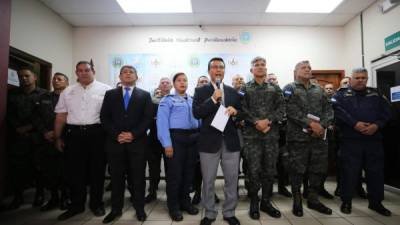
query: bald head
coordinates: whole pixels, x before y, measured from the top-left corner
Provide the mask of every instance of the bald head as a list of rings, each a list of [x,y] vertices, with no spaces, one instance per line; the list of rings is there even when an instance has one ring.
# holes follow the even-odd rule
[[[239,90],[244,86],[244,80],[243,76],[239,75],[241,74],[237,74],[233,76],[232,79],[232,85],[234,89]]]

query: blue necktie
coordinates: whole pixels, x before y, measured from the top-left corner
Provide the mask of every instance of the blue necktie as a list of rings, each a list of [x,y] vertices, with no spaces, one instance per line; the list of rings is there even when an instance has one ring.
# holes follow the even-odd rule
[[[130,93],[129,95],[130,87],[125,87],[124,90],[125,88],[125,93],[123,97],[124,98],[124,102],[125,110],[127,110],[129,104],[130,98]]]

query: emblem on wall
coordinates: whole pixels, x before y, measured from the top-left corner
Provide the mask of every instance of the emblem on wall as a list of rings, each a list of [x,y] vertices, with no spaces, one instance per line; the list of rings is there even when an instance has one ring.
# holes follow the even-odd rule
[[[113,61],[112,59],[112,64],[114,68],[119,68],[123,66],[125,64],[123,58],[121,57],[114,57]]]
[[[191,67],[199,67],[200,63],[200,59],[198,57],[194,56],[190,58],[190,62],[189,63]]]
[[[240,42],[243,44],[248,44],[251,40],[251,33],[247,31],[244,31],[240,33],[239,36]]]

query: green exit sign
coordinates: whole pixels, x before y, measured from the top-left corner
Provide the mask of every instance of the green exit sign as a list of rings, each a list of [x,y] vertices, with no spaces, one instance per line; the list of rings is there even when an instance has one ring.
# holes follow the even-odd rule
[[[400,46],[400,31],[398,32],[397,32],[385,38],[385,51],[388,51],[399,46]]]

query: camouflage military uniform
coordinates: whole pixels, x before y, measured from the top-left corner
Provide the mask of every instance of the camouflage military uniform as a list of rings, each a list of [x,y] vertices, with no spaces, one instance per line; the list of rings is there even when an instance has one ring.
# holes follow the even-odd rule
[[[36,102],[40,95],[46,93],[46,90],[38,88],[34,89],[31,93],[27,94],[21,88],[10,90],[7,101],[7,111],[8,141],[8,149],[7,154],[9,170],[9,179],[12,189],[16,195],[22,195],[22,192],[26,186],[30,183],[36,174],[34,168],[35,153],[34,144],[38,142],[39,135],[32,123],[32,116]],[[17,128],[23,127],[26,126],[31,126],[33,128],[23,134],[17,133]]]
[[[279,127],[278,122],[282,120],[285,109],[284,100],[281,89],[276,85],[268,83],[259,84],[252,80],[246,84],[243,89],[244,95],[242,99],[242,105],[244,113],[244,118],[246,125],[243,131],[244,145],[244,153],[248,166],[249,188],[250,197],[257,198],[258,191],[262,188],[264,200],[269,200],[270,195],[270,191],[276,171],[276,163],[279,152],[278,140],[279,138]],[[271,129],[266,133],[258,131],[254,126],[256,120],[268,119],[272,122]]]
[[[39,168],[42,173],[45,183],[46,187],[50,190],[57,189],[61,185],[63,181],[62,176],[62,168],[63,166],[62,153],[55,149],[54,142],[49,142],[43,138],[44,134],[50,131],[54,130],[55,113],[54,110],[59,98],[59,94],[52,92],[41,95],[36,104],[33,121],[35,127],[41,136],[40,143],[38,143],[39,159]]]
[[[327,141],[320,138],[311,137],[310,132],[305,132],[304,129],[309,129],[310,120],[306,115],[311,114],[320,118],[320,123],[325,129],[330,124],[333,118],[333,110],[323,89],[316,85],[310,83],[308,88],[298,82],[294,82],[285,86],[283,90],[286,102],[287,116],[288,120],[287,125],[287,147],[289,154],[290,166],[289,171],[293,194],[297,196],[300,194],[300,188],[305,171],[308,171],[310,185],[308,199],[309,202],[318,202],[318,191],[325,175],[327,171],[328,159],[328,148]]]

